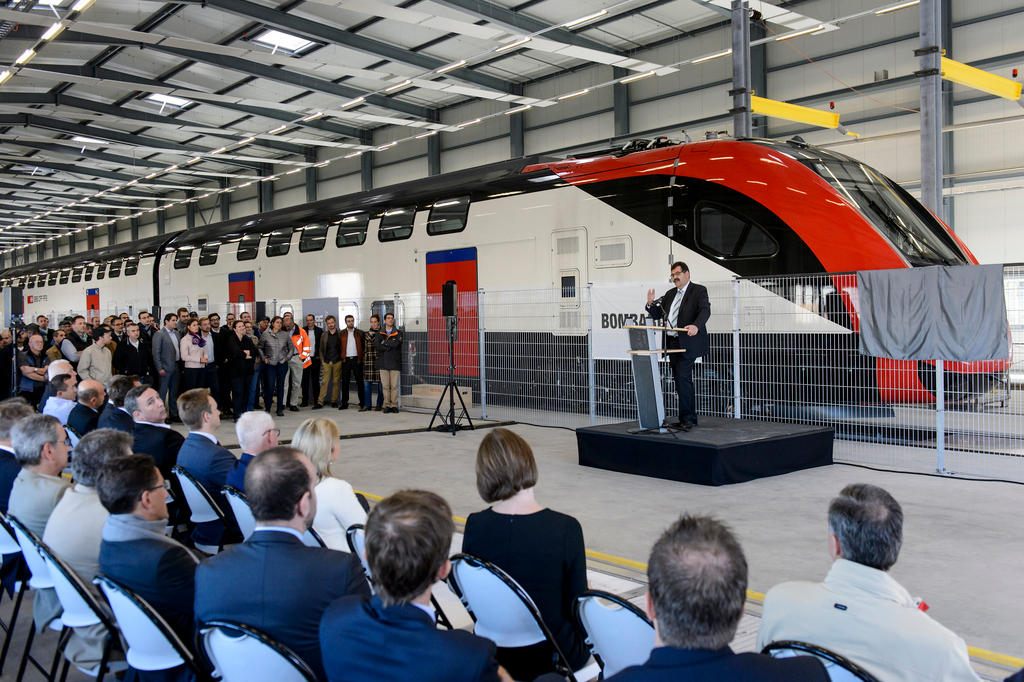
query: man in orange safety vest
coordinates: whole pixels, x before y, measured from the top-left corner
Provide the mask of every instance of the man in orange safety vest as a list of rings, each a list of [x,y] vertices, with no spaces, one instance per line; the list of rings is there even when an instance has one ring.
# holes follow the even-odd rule
[[[312,365],[310,342],[305,330],[294,323],[294,318],[292,312],[286,312],[283,317],[283,330],[290,335],[297,353],[289,359],[289,387],[288,410],[295,412],[300,411],[298,406],[300,398],[303,369]]]

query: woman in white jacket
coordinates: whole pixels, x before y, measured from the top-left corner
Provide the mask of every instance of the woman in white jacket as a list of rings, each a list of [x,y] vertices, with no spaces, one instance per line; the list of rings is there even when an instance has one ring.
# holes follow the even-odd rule
[[[331,466],[337,459],[340,453],[340,431],[332,420],[321,418],[312,418],[304,421],[293,435],[291,445],[304,453],[311,461],[316,470],[319,483],[315,486],[317,506],[313,527],[330,549],[348,551],[345,529],[354,524],[366,524],[367,515],[349,483],[335,476],[331,471]]]

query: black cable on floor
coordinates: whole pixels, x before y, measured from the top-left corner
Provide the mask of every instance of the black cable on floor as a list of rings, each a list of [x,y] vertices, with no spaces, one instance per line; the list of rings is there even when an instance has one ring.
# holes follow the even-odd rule
[[[1004,479],[984,478],[977,478],[954,475],[949,475],[937,473],[910,471],[889,469],[845,462],[833,462],[836,465],[848,466],[886,473],[905,474],[934,477],[957,480],[984,482],[999,482],[1020,485],[1024,485],[1024,482]]]

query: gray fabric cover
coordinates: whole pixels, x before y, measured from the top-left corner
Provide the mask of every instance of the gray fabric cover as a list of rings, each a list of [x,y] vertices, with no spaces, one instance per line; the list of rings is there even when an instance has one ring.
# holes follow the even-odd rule
[[[1003,283],[1003,265],[936,266],[889,270],[862,271],[857,273],[860,325],[860,352],[865,355],[903,360],[983,361],[1008,359],[1007,319]]]

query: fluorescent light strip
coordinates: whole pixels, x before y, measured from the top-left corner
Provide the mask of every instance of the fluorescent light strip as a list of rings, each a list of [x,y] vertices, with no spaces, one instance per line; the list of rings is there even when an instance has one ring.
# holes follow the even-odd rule
[[[475,124],[481,122],[482,118],[477,118],[477,119],[459,124],[456,127],[457,129],[461,129]]]
[[[302,122],[307,122],[315,120],[324,116],[324,112],[317,112],[301,119]]]
[[[584,95],[590,92],[590,88],[588,88],[572,93],[560,96],[557,99],[560,101]]]
[[[733,52],[730,49],[708,55],[692,60],[691,64],[697,64],[721,57],[729,55]]]
[[[272,130],[268,131],[268,134],[274,135],[284,131],[285,129],[286,131],[289,126],[287,125],[282,125]]]
[[[29,48],[22,52],[20,56],[14,61],[14,65],[20,66],[25,64],[32,60],[36,55],[35,49]]]
[[[627,84],[645,78],[655,75],[655,71],[649,71],[644,73],[639,74],[625,78],[619,81],[622,84]]]
[[[403,88],[412,84],[412,80],[406,80],[387,88],[386,88],[384,92],[393,92]]]
[[[879,15],[883,15],[892,12],[904,9],[919,4],[920,0],[912,0],[909,2],[907,2],[890,7],[881,9],[874,12],[874,14]]]
[[[65,27],[62,22],[56,22],[49,27],[43,34],[40,39],[44,41],[48,41],[53,39],[63,31]]]
[[[573,28],[608,14],[608,9],[603,9],[599,11],[589,15],[584,16],[569,22],[562,24],[562,28]]]
[[[441,74],[461,67],[466,65],[467,61],[464,59],[453,63],[440,68],[435,71],[436,73]]]
[[[359,156],[364,152],[361,151],[358,151],[354,152],[344,156],[344,158],[353,158]]]
[[[523,38],[508,44],[500,46],[494,50],[497,53],[503,52],[509,50],[527,43],[533,39],[530,37],[525,37]]]
[[[365,102],[365,97],[361,96],[342,104],[340,108],[346,108],[350,106],[354,106]]]
[[[9,69],[5,69],[2,71],[0,71],[0,85],[4,84],[8,80],[9,80],[14,73]]]
[[[523,112],[533,108],[533,105],[524,105],[519,107],[518,107],[505,111],[503,114],[507,116]]]
[[[71,12],[81,12],[91,6],[95,0],[78,0],[71,8]]]
[[[775,38],[775,42],[783,41],[802,36],[815,33],[827,29],[826,25],[822,24],[814,28],[807,29],[783,35]]]
[[[388,149],[397,145],[399,143],[396,141],[394,141],[378,147],[376,151],[382,151]]]
[[[437,134],[438,132],[437,130],[433,130],[428,132],[420,134],[415,136],[415,139],[421,139]]]

